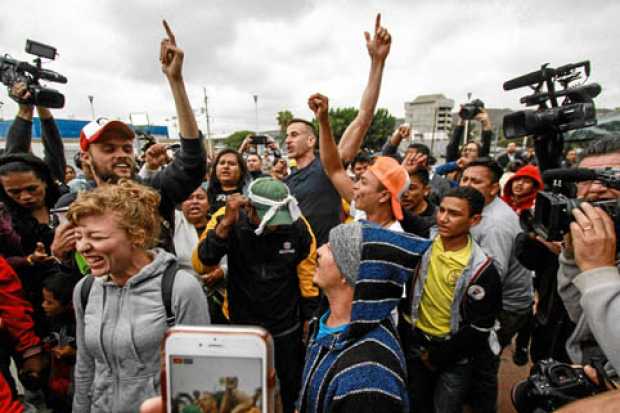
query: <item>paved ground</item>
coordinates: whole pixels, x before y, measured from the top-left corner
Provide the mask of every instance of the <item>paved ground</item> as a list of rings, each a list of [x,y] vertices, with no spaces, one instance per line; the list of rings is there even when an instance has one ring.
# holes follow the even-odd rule
[[[529,374],[531,364],[521,367],[514,364],[512,360],[513,348],[511,347],[505,349],[502,354],[502,359],[500,367],[499,388],[499,404],[498,412],[503,413],[509,413],[516,412],[512,404],[511,397],[511,390],[513,385],[527,377]]]

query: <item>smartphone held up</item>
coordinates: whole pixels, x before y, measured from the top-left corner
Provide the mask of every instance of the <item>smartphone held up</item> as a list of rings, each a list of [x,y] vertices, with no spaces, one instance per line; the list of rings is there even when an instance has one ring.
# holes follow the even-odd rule
[[[273,367],[273,346],[271,337],[267,331],[258,327],[224,326],[192,327],[176,326],[168,331],[164,340],[165,367],[162,371],[162,392],[166,405],[166,411],[170,413],[181,413],[199,411],[259,413],[274,412],[275,371]]]

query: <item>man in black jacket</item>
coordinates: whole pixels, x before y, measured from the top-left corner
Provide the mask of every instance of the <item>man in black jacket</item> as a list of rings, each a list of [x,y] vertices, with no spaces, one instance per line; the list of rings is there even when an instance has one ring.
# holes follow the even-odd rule
[[[176,44],[176,39],[165,21],[164,24],[168,37],[161,42],[160,57],[162,69],[168,80],[176,107],[179,126],[181,149],[173,161],[168,166],[142,182],[160,191],[161,196],[160,211],[164,222],[160,245],[172,251],[171,233],[174,222],[174,207],[183,201],[201,184],[206,168],[206,156],[200,132],[197,125],[186,93],[182,72],[184,53]],[[129,126],[120,121],[110,121],[101,118],[86,125],[80,135],[80,146],[82,153],[82,161],[92,169],[96,185],[116,182],[120,178],[135,178],[135,164],[133,148],[134,133]],[[66,224],[58,227],[52,247],[53,255],[64,260],[75,248],[75,234],[72,226]],[[56,207],[65,207],[72,203],[78,195],[71,193],[61,197]]]
[[[411,313],[404,317],[400,327],[407,361],[412,412],[461,412],[466,399],[473,369],[472,355],[491,354],[489,335],[493,330],[502,304],[502,291],[499,275],[492,261],[470,235],[470,228],[479,222],[484,204],[484,196],[473,188],[456,188],[447,192],[442,200],[437,215],[438,235],[433,238],[433,243],[423,256],[420,269],[407,296],[411,303]],[[499,352],[499,345],[495,337],[495,351]]]
[[[249,199],[237,194],[229,196],[224,213],[214,229],[208,230],[206,237],[199,244],[198,255],[203,265],[212,266],[218,264],[225,254],[228,258],[227,301],[231,324],[261,325],[270,332],[274,340],[275,366],[280,383],[284,412],[291,412],[300,387],[304,353],[302,341],[302,306],[312,300],[307,293],[313,293],[315,300],[319,292],[312,284],[316,255],[316,242],[309,225],[302,216],[295,200],[284,183],[269,177],[256,179],[248,188]]]

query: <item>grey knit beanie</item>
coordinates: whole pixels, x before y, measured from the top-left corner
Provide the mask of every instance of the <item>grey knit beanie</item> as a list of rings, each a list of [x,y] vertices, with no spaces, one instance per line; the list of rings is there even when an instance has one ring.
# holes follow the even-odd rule
[[[333,228],[329,234],[329,241],[332,253],[334,257],[337,266],[349,285],[354,286],[358,276],[361,258],[362,240],[362,227],[360,223],[356,222],[348,224],[341,224]]]

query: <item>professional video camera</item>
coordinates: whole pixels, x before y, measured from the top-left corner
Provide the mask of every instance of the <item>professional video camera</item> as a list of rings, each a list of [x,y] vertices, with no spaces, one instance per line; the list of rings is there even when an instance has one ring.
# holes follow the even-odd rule
[[[38,57],[34,61],[35,65],[10,58],[8,55],[0,56],[0,81],[10,89],[17,83],[21,82],[25,83],[31,96],[27,100],[23,100],[11,95],[12,98],[19,103],[26,104],[31,104],[51,108],[62,108],[64,105],[64,95],[54,89],[44,87],[39,84],[39,80],[46,80],[59,83],[67,83],[67,78],[56,72],[41,68],[41,58],[54,59],[57,53],[55,48],[27,39],[25,51]]]
[[[523,110],[505,116],[503,121],[504,133],[508,139],[551,132],[562,132],[594,125],[596,124],[596,114],[593,100],[601,91],[601,87],[596,83],[584,85],[585,79],[580,86],[570,87],[571,83],[578,80],[582,77],[582,68],[587,80],[590,74],[590,61],[585,61],[577,63],[565,65],[555,69],[548,67],[548,64],[543,65],[540,70],[515,78],[504,83],[503,87],[506,91],[528,86],[534,90],[533,94],[521,98],[520,102],[528,106],[538,105],[538,110]],[[562,86],[562,90],[556,91],[556,82]],[[564,97],[563,102],[558,106],[558,97]],[[541,90],[546,84],[546,91]]]
[[[574,208],[578,208],[583,201],[575,198],[574,182],[597,181],[608,188],[620,190],[620,170],[611,168],[594,170],[582,168],[573,169],[551,169],[544,172],[543,177],[546,187],[552,189],[548,191],[540,191],[537,195],[533,214],[522,214],[522,222],[524,226],[546,240],[551,241],[561,241],[563,237],[569,230],[569,225],[574,219],[571,212]],[[617,233],[620,233],[620,200],[612,199],[590,202],[592,205],[602,208],[614,221]]]
[[[527,379],[514,385],[512,391],[512,402],[518,413],[551,412],[566,404],[579,399],[595,395],[607,390],[604,384],[598,385],[592,382],[585,374],[583,369],[550,359],[546,359],[538,362],[532,367],[530,375]],[[601,383],[605,383],[605,374],[597,367],[596,369]]]
[[[480,113],[483,108],[484,110],[484,103],[480,99],[476,99],[472,101],[462,105],[461,109],[459,112],[459,116],[464,120],[470,120],[474,119],[476,115]]]

